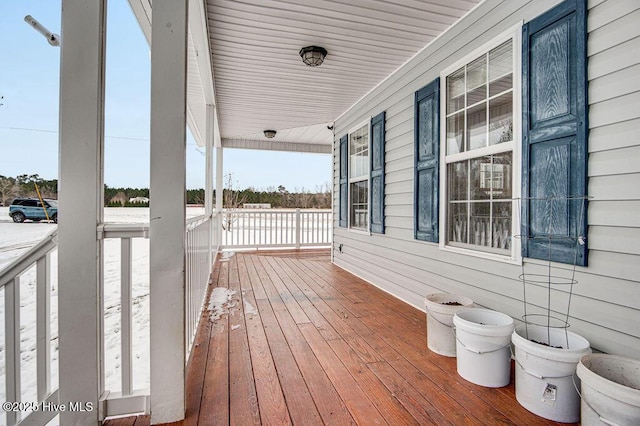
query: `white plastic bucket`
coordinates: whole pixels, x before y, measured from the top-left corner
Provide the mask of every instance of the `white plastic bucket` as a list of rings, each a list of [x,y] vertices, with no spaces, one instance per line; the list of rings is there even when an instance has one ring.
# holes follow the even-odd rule
[[[511,358],[510,345],[510,339],[514,326],[513,319],[505,314],[487,309],[473,308],[467,308],[456,311],[453,320],[457,342],[456,348],[457,358],[457,371],[460,376],[471,382],[482,386],[495,388],[508,385],[510,381],[510,362]]]
[[[473,302],[470,298],[444,293],[436,293],[425,296],[425,306],[427,315],[427,345],[430,350],[438,354],[450,357],[456,357],[456,343],[455,336],[453,332],[453,316],[460,309],[473,306]],[[461,305],[450,305],[450,303],[458,303]]]
[[[577,374],[582,382],[582,425],[640,425],[640,361],[615,355],[597,354],[583,356],[577,367]]]
[[[574,333],[561,329],[549,328],[537,325],[521,325],[516,328],[512,336],[515,352],[516,369],[515,376],[516,398],[523,407],[537,415],[554,421],[566,423],[574,423],[580,421],[580,399],[574,385],[576,366],[582,356],[591,353],[590,344],[586,339]],[[548,343],[551,347],[532,341]]]

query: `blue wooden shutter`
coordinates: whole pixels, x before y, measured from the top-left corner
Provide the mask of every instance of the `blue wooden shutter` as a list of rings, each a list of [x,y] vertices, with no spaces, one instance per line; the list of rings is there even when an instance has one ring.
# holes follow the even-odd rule
[[[347,219],[348,215],[348,135],[344,135],[340,140],[339,149],[340,149],[339,154],[340,167],[339,174],[339,227],[348,227],[348,221]]]
[[[370,171],[370,202],[371,208],[370,231],[373,233],[384,233],[384,220],[385,164],[385,113],[384,111],[371,119],[371,130],[370,128],[371,140]]]
[[[586,26],[586,5],[584,0],[566,1],[523,26],[523,135],[522,216],[523,256],[527,257],[587,266],[587,243],[581,244],[578,240],[586,241],[586,201],[582,199],[587,193],[587,143],[588,123],[587,119]]]
[[[431,242],[438,242],[439,238],[438,212],[439,198],[439,78],[415,93],[415,159],[414,194],[415,198],[414,231],[416,239]]]

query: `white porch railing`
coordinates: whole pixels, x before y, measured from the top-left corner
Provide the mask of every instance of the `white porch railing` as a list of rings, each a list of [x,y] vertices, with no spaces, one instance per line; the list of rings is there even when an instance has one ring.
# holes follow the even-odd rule
[[[36,272],[35,282],[36,300],[36,372],[37,402],[41,408],[43,403],[59,402],[57,389],[52,389],[51,354],[51,254],[57,249],[57,229],[51,232],[31,249],[24,253],[4,269],[0,275],[0,287],[4,294],[4,325],[5,397],[3,401],[18,403],[22,400],[21,384],[23,371],[21,357],[21,343],[24,339],[21,318],[21,280],[35,264]],[[6,425],[12,426],[22,421],[31,424],[45,424],[55,417],[56,413],[35,409],[34,400],[27,405],[16,404],[12,407],[4,407]]]
[[[105,239],[120,239],[120,339],[119,352],[116,356],[120,361],[120,391],[105,388],[101,398],[103,416],[108,417],[136,413],[149,413],[149,389],[134,389],[133,315],[133,274],[134,266],[132,245],[133,239],[149,239],[149,224],[103,224],[98,227],[98,238]],[[102,307],[103,333],[101,337],[103,352],[107,352],[105,346],[106,336],[104,324],[105,318],[103,305]],[[103,365],[101,373],[103,386],[106,382],[106,378],[104,365],[106,361],[103,357]],[[144,284],[148,293],[149,285],[148,280]],[[110,277],[104,276],[104,283]]]
[[[332,225],[331,210],[276,210],[263,209],[259,210],[224,210],[222,218],[222,234],[221,249],[240,248],[277,248],[290,247],[294,248],[309,247],[327,247],[331,245]]]
[[[194,340],[202,310],[204,305],[208,283],[214,260],[212,254],[218,251],[217,235],[213,231],[219,217],[215,214],[210,216],[204,215],[188,220],[186,228],[186,270],[185,319],[186,357],[187,361]],[[209,251],[209,247],[212,247],[212,253]]]

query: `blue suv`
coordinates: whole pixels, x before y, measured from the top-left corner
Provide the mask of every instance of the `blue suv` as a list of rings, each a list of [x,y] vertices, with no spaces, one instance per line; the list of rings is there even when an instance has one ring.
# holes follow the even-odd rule
[[[57,223],[58,211],[56,200],[44,199],[44,207],[38,198],[16,198],[10,206],[9,213],[15,223],[21,223],[28,219],[37,222],[48,219],[45,213],[45,208],[48,215],[49,219]]]

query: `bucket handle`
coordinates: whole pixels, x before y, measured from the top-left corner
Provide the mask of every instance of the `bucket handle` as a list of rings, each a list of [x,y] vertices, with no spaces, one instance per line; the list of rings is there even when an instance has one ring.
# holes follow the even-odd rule
[[[496,349],[494,349],[486,351],[482,351],[468,347],[457,337],[456,331],[456,327],[454,326],[452,327],[455,338],[458,344],[459,344],[464,348],[471,352],[478,354],[483,354],[497,352],[506,348],[510,346],[512,342],[510,342],[503,346]]]
[[[526,373],[534,377],[542,380],[549,379],[560,379],[570,377],[572,377],[576,374],[574,373],[568,375],[556,376],[542,376],[531,371],[527,369],[522,365],[514,354],[515,363]],[[574,388],[575,386],[575,380],[574,382]],[[580,395],[579,391],[578,394]]]
[[[428,307],[425,307],[425,309],[428,315],[434,320],[440,324],[448,328],[453,328],[453,326],[448,324],[443,323],[443,322],[436,318],[436,316],[430,311]]]
[[[582,397],[580,390],[579,390],[575,380],[576,374],[575,372],[573,375],[571,375],[573,385],[576,391],[580,397],[582,402],[583,402],[593,411],[598,415],[600,421],[610,426],[621,426],[619,424],[607,419],[602,417],[598,412],[587,400]]]

